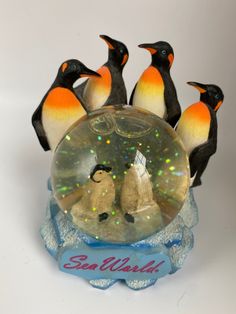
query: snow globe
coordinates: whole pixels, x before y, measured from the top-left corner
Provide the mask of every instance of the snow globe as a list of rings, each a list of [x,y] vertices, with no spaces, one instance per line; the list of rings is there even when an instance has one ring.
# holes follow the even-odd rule
[[[41,229],[41,234],[47,249],[58,262],[62,271],[84,278],[94,287],[106,289],[118,281],[124,281],[128,287],[136,290],[145,288],[153,284],[161,277],[179,269],[193,244],[193,237],[191,229],[197,222],[197,209],[189,183],[189,164],[187,154],[179,137],[172,127],[156,115],[144,110],[127,106],[108,106],[95,111],[74,123],[61,140],[54,153],[52,165],[51,179],[49,185],[51,196],[49,201],[47,218]]]
[[[138,46],[147,50],[151,57],[151,63],[143,72],[134,87],[128,100],[126,86],[123,77],[123,70],[129,58],[129,53],[125,44],[106,35],[100,35],[108,47],[108,60],[95,72],[77,59],[66,60],[59,67],[55,79],[32,116],[32,123],[43,150],[52,152],[52,164],[50,177],[48,181],[49,198],[46,218],[40,230],[46,248],[57,262],[61,271],[83,278],[96,288],[107,289],[119,280],[132,289],[138,290],[149,287],[162,277],[175,272],[180,269],[193,246],[193,238],[192,228],[198,223],[198,211],[193,192],[194,188],[202,184],[201,177],[205,170],[211,157],[217,151],[217,112],[225,99],[220,86],[191,81],[187,83],[200,93],[200,99],[189,106],[182,112],[170,71],[174,60],[174,50],[168,42],[163,41],[142,44]],[[78,80],[85,77],[88,79],[76,86]]]

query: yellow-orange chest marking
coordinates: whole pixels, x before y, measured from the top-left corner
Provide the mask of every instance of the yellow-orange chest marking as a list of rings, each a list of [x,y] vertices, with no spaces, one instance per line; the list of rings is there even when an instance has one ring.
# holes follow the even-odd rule
[[[162,118],[166,118],[166,109],[164,97],[164,83],[161,74],[155,67],[151,66],[144,71],[139,80],[136,87],[133,99],[133,105],[136,106],[141,107],[150,111]]]
[[[210,112],[206,104],[199,102],[192,105],[186,109],[183,113],[181,117],[177,128],[177,132],[181,138],[188,154],[190,154],[194,148],[204,143],[208,140],[211,122],[211,117]]]
[[[106,102],[111,92],[112,84],[112,79],[110,71],[106,66],[102,66],[97,72],[102,76],[100,77],[94,77],[89,79],[84,90],[83,97],[85,101],[87,109],[91,111],[98,109]]]
[[[58,120],[65,120],[72,117],[76,117],[84,115],[86,112],[77,98],[71,91],[65,88],[59,87],[57,87],[52,90],[49,93],[43,105],[43,115]]]

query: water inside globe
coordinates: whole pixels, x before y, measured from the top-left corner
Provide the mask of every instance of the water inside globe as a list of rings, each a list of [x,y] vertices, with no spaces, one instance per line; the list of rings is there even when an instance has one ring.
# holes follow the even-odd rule
[[[77,228],[89,235],[99,240],[114,243],[130,243],[139,241],[161,230],[174,219],[182,207],[185,200],[189,186],[189,165],[187,156],[180,139],[172,128],[164,121],[152,113],[140,109],[129,107],[111,107],[100,109],[81,119],[73,125],[59,144],[55,152],[52,165],[52,185],[54,195],[60,207]]]

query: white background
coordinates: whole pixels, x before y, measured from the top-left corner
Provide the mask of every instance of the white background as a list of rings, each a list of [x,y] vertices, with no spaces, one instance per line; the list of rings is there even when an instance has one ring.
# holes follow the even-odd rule
[[[0,125],[1,137],[0,188],[1,194],[0,215],[0,313],[21,314],[128,313],[192,313],[235,314],[236,300],[235,294],[236,274],[236,205],[235,171],[236,165],[235,134],[236,111],[235,66],[236,47],[235,42],[235,0],[183,0],[101,1],[22,0],[8,1],[0,0]],[[46,182],[50,169],[51,154],[42,151],[30,122],[32,113],[51,84],[61,62],[69,58],[78,58],[90,67],[96,69],[107,60],[107,49],[99,34],[107,34],[126,43],[130,52],[130,59],[124,73],[129,95],[140,74],[150,61],[148,54],[136,46],[140,43],[165,40],[171,43],[175,51],[175,59],[172,70],[182,108],[198,100],[198,93],[184,83],[189,80],[219,84],[225,93],[225,101],[218,113],[219,132],[217,153],[211,160],[203,179],[204,186],[196,188],[196,198],[200,211],[200,221],[195,230],[195,245],[182,270],[173,275],[163,278],[153,287],[136,293],[120,283],[106,291],[96,290],[88,285],[84,280],[59,272],[56,263],[45,251],[38,232],[44,216],[47,197]]]

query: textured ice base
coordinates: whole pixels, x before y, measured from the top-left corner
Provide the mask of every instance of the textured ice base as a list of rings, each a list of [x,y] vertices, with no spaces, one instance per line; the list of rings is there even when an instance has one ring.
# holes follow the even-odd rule
[[[183,266],[184,261],[193,246],[193,234],[191,230],[198,222],[198,209],[194,198],[193,191],[190,187],[188,196],[183,207],[174,220],[161,231],[154,235],[144,240],[130,244],[131,247],[138,247],[142,248],[155,247],[162,245],[167,248],[172,268],[170,273],[174,273]],[[47,209],[46,219],[41,228],[41,235],[45,243],[46,248],[51,255],[57,260],[60,251],[66,247],[71,247],[75,246],[79,243],[84,242],[89,245],[95,247],[102,244],[101,242],[79,231],[68,219],[58,207],[54,199],[51,195],[50,197]],[[131,289],[138,290],[146,288],[154,284],[157,280],[134,280],[125,281],[126,285]],[[90,280],[89,282],[92,286],[101,289],[106,289],[113,285],[118,280],[106,279],[100,278],[102,279]]]

